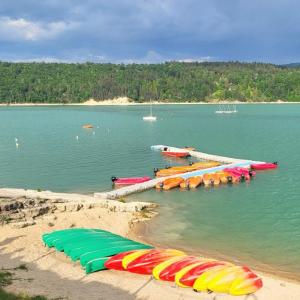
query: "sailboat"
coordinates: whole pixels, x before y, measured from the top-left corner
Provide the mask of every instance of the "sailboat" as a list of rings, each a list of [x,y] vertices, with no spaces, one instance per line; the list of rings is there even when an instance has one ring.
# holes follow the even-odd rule
[[[145,121],[149,121],[152,122],[157,120],[157,117],[155,116],[153,116],[152,107],[152,103],[150,100],[150,115],[146,116],[143,117],[144,122]]]

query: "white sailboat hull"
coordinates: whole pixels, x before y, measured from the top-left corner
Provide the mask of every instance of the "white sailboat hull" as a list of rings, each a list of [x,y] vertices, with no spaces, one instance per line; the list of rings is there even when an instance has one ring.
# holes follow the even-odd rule
[[[158,119],[154,116],[144,116],[143,119],[145,121],[152,121],[152,122],[157,120]]]

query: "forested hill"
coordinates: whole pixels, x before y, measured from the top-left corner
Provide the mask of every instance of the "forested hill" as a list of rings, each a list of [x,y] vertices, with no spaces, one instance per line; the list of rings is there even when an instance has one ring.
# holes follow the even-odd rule
[[[276,65],[255,63],[247,64],[234,62],[230,63],[188,63],[170,62],[162,64],[132,64],[128,65],[116,64],[95,64],[91,63],[79,64],[45,63],[16,63],[0,62],[0,102],[6,103],[23,102],[41,102],[58,103],[83,102],[90,98],[98,100],[107,99],[122,96],[126,96],[137,102],[149,101],[150,99],[158,101],[202,101],[225,100],[256,101],[274,101],[278,100],[291,101],[300,101],[300,68],[281,67]]]

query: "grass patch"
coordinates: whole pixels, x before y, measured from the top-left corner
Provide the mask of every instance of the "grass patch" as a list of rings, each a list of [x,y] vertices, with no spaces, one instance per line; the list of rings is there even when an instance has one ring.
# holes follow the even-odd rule
[[[7,215],[1,215],[0,218],[0,223],[1,225],[8,224],[12,219]]]
[[[21,264],[17,267],[13,269],[16,270],[21,270],[28,271],[28,268],[26,264]]]
[[[0,270],[0,299],[3,300],[47,300],[47,298],[43,296],[35,296],[31,297],[26,295],[20,294],[16,294],[7,292],[2,288],[11,284],[12,284],[13,278],[13,274],[9,272]],[[14,269],[18,269],[27,270],[26,264],[22,264],[18,267]]]
[[[47,298],[43,296],[34,296],[32,297],[25,295],[20,294],[18,295],[11,293],[7,292],[1,288],[0,289],[0,299],[3,300],[47,300]]]
[[[13,274],[7,271],[0,271],[0,288],[11,284],[12,282],[12,278]],[[1,296],[0,299],[2,300]]]
[[[118,199],[119,202],[126,203],[126,199],[123,197],[122,197]]]

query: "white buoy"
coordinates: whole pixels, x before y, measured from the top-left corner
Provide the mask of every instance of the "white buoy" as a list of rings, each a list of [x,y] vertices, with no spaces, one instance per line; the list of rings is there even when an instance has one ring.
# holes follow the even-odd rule
[[[76,139],[79,140],[79,136],[77,134]]]
[[[16,141],[16,148],[20,147],[19,146],[19,145]]]
[[[93,131],[93,135],[95,135],[95,131]]]
[[[17,143],[18,142],[18,138],[15,138],[15,142]]]

